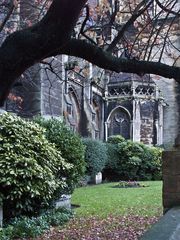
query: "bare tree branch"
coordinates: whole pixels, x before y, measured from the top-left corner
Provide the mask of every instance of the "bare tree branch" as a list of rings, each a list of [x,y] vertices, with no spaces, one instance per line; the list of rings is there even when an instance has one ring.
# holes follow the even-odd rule
[[[64,48],[62,52],[61,53],[78,57],[82,58],[98,66],[98,67],[117,72],[118,74],[119,72],[136,73],[142,75],[146,73],[159,75],[163,76],[167,78],[173,78],[178,82],[180,82],[180,69],[179,67],[175,67],[169,66],[168,65],[156,62],[148,61],[138,61],[134,59],[124,59],[113,56],[112,54],[106,51],[105,51],[98,47],[88,43],[88,42],[81,40],[72,39]]]
[[[169,33],[170,31],[172,26],[176,19],[176,17],[172,19],[171,23],[170,23],[167,31],[164,37],[164,41],[163,45],[161,49],[161,52],[159,58],[159,62],[161,62],[161,61],[165,47],[167,42],[167,37],[168,39]]]
[[[97,45],[95,41],[93,39],[86,35],[84,30],[88,20],[89,20],[89,6],[87,5],[85,6],[86,12],[86,16],[82,24],[78,37],[79,38],[81,34],[83,36],[93,44]]]
[[[81,26],[81,27],[78,37],[81,36],[79,35],[84,33],[84,30],[88,20],[89,20],[89,8],[88,3],[85,7],[86,13],[85,19],[84,20]]]
[[[110,26],[114,23],[118,10],[119,3],[118,0],[115,0],[114,5],[114,10],[111,16],[110,15],[110,20],[109,24]]]
[[[167,78],[174,78],[178,82],[180,82],[180,67],[166,65],[159,62],[147,61],[139,61],[135,59],[124,59],[116,57],[112,53],[116,45],[121,40],[121,46],[123,50],[123,38],[125,39],[124,33],[127,31],[129,26],[133,24],[136,19],[141,15],[146,18],[146,10],[151,4],[153,0],[143,0],[135,9],[127,23],[121,28],[118,34],[109,46],[108,51],[103,50],[102,48],[89,42],[89,41],[77,39],[72,39],[72,33],[77,21],[79,15],[87,0],[53,0],[52,4],[47,13],[37,24],[20,31],[15,32],[8,36],[0,48],[0,104],[2,105],[14,81],[28,68],[36,63],[41,62],[43,59],[60,54],[65,54],[82,58],[96,65],[101,68],[117,72],[137,73],[137,74],[142,75],[146,73],[160,75]],[[134,43],[134,49],[142,44],[138,42],[136,46]],[[153,31],[154,37],[158,31],[158,28]],[[105,36],[104,32],[101,37]],[[145,46],[143,45],[141,49]]]
[[[125,23],[119,31],[117,35],[108,47],[107,50],[108,51],[113,51],[113,50],[116,46],[123,36],[125,31],[127,31],[127,30],[135,21],[142,13],[143,15],[143,12],[147,10],[147,8],[151,5],[153,0],[151,0],[148,2],[147,0],[143,0],[136,8],[133,13],[129,20]],[[144,7],[142,6],[145,5]]]
[[[155,1],[160,8],[166,12],[170,13],[177,16],[180,16],[180,13],[178,12],[173,11],[172,9],[168,9],[167,7],[163,6],[163,4],[160,4],[162,3],[158,0],[155,0]],[[179,2],[177,1],[176,1],[175,4]]]

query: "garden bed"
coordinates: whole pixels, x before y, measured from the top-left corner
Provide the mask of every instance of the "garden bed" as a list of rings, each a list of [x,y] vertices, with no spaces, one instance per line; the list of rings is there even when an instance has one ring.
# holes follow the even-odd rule
[[[117,188],[138,188],[143,187],[147,187],[149,186],[142,183],[135,181],[121,181],[116,185],[112,187]]]

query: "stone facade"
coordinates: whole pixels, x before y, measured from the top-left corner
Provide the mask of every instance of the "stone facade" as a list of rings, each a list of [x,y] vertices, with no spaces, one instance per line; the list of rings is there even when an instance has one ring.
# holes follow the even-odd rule
[[[179,103],[180,89],[176,82],[154,76],[139,76],[135,74],[114,74],[103,71],[82,60],[78,60],[67,56],[58,56],[46,60],[47,64],[38,64],[32,67],[21,76],[14,85],[11,93],[4,107],[8,111],[14,112],[23,117],[31,118],[35,115],[40,114],[47,118],[54,117],[65,120],[68,125],[75,131],[79,132],[83,136],[97,138],[105,140],[111,135],[120,134],[126,138],[135,141],[140,141],[150,145],[156,145],[173,146],[179,127]],[[33,21],[38,13],[30,4],[36,1],[27,0],[22,2],[20,6],[17,10],[20,13],[16,15],[18,24],[26,23],[27,16]],[[94,24],[97,16],[95,9],[99,1],[95,0],[90,0],[89,3],[91,7],[90,18],[87,24]],[[176,42],[176,47],[179,48],[179,40],[175,29],[171,41]],[[105,36],[108,42],[112,37],[113,31],[106,31]],[[121,52],[121,57],[127,57],[129,50],[124,47],[124,51]],[[135,29],[132,25],[132,29],[127,34],[127,38],[134,34]],[[163,61],[167,63],[171,64],[171,57],[167,56]],[[67,64],[78,61],[72,68],[67,68]],[[123,22],[127,16],[121,17],[119,23]],[[109,1],[111,8],[115,1]],[[78,25],[74,34],[79,31]],[[97,32],[94,37],[100,37]],[[81,23],[83,19],[81,15],[80,19]],[[142,36],[146,39],[146,34]],[[171,51],[171,55],[175,54]],[[155,47],[154,51],[158,50]]]
[[[36,115],[40,114],[47,118],[55,117],[66,122],[69,127],[80,134],[84,137],[90,137],[105,140],[112,135],[120,134],[127,139],[151,145],[162,145],[166,148],[172,148],[179,132],[180,112],[180,86],[173,80],[171,80],[149,75],[139,76],[135,74],[114,74],[107,72],[103,72],[82,60],[73,66],[66,66],[78,60],[71,57],[65,56],[59,56],[54,58],[46,59],[47,64],[38,64],[32,67],[23,74],[16,82],[13,86],[8,99],[5,104],[4,109],[10,112],[14,112],[22,117],[31,118]],[[163,157],[163,205],[165,211],[177,205],[180,205],[180,149],[175,149],[177,150],[164,152]],[[30,16],[30,20],[33,21],[38,13],[34,8],[27,8],[26,3],[32,4],[36,0],[27,0],[16,10],[20,13],[15,16],[15,23],[22,23],[26,22],[26,15]],[[176,53],[176,49],[180,49],[180,40],[178,30],[174,28],[174,33],[172,30],[171,40],[175,48],[167,51],[167,55],[161,61],[167,64],[173,64],[172,59],[177,58]],[[0,227],[2,224],[2,209],[0,209]],[[94,9],[98,1],[93,0]],[[147,41],[145,34],[142,43]],[[3,32],[0,41],[1,43],[4,38]],[[106,36],[108,40],[113,36]],[[180,64],[178,59],[175,64]],[[96,33],[95,38],[100,37]],[[155,47],[154,52],[158,51]],[[164,31],[168,31],[166,27]],[[90,19],[88,24],[91,24]],[[158,54],[157,59],[153,59],[158,61]]]
[[[135,74],[113,74],[117,76],[111,78],[108,84],[108,90],[105,97],[106,105],[106,119],[105,117],[106,134],[105,139],[111,135],[121,134],[123,136],[127,139],[131,139],[134,141],[140,141],[146,144],[151,145],[161,145],[163,142],[163,109],[165,105],[164,99],[159,95],[159,89],[150,77],[146,75],[141,77]]]
[[[94,70],[90,75],[90,63],[88,66],[88,75],[86,76],[75,71],[75,69],[68,69],[65,65],[72,63],[66,55],[55,59],[54,66],[59,62],[57,70],[60,72],[58,76],[50,71],[47,72],[45,66],[41,66],[40,70],[36,76],[34,84],[28,79],[25,81],[18,80],[12,91],[16,99],[22,99],[20,103],[9,98],[5,106],[5,110],[15,112],[20,115],[30,118],[35,115],[40,114],[47,118],[54,117],[65,120],[68,125],[75,131],[80,133],[83,137],[90,137],[105,140],[110,136],[120,134],[127,139],[131,139],[134,141],[143,142],[149,145],[161,145],[163,142],[163,114],[165,102],[160,93],[160,90],[150,76],[145,75],[141,77],[135,74],[111,74],[105,73],[103,77],[104,81],[97,82],[97,74]],[[39,69],[39,66],[36,66],[32,69]]]

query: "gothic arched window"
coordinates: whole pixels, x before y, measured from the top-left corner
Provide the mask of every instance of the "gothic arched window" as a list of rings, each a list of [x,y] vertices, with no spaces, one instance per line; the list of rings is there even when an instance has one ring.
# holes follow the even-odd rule
[[[120,107],[113,111],[110,117],[109,122],[108,134],[109,136],[114,135],[121,135],[126,139],[130,139],[130,117],[127,111],[124,109]]]

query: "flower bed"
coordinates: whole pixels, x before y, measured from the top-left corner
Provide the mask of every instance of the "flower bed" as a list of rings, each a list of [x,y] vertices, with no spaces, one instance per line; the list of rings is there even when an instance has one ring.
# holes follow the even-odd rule
[[[134,181],[121,181],[115,186],[113,187],[120,188],[132,188],[143,187],[147,187],[147,186],[138,182]]]

